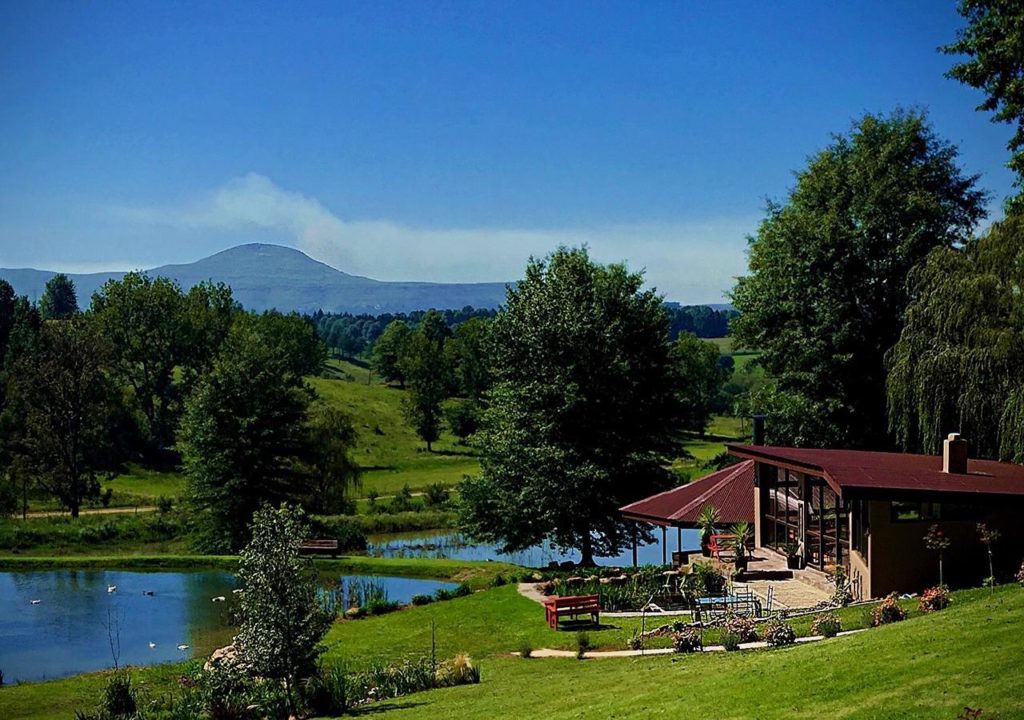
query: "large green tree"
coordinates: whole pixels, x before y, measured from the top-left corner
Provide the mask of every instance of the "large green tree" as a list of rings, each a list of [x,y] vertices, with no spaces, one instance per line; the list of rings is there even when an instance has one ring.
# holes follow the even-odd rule
[[[937,453],[947,432],[961,432],[970,440],[973,454],[1024,463],[1024,299],[1024,216],[1012,215],[963,247],[935,249],[925,264],[911,274],[912,298],[901,337],[889,355],[888,395],[891,427],[903,449]]]
[[[13,366],[10,384],[11,400],[24,422],[18,450],[28,471],[77,518],[84,501],[98,494],[97,471],[109,462],[109,419],[115,393],[107,377],[106,359],[111,355],[109,345],[89,319],[74,319],[42,326],[38,351],[22,357]]]
[[[445,345],[452,332],[439,312],[432,310],[425,314],[419,325],[406,342],[399,363],[402,373],[408,384],[408,392],[404,402],[406,415],[420,438],[427,444],[427,450],[431,452],[433,442],[439,439],[443,418],[442,402],[450,395],[453,383],[450,366],[445,351]]]
[[[198,379],[209,370],[229,331],[234,320],[241,311],[239,304],[234,300],[231,288],[224,284],[205,281],[195,285],[185,294],[183,302],[183,328],[187,350],[181,357],[183,395],[187,395]]]
[[[1010,212],[1021,212],[1024,208],[1024,4],[1017,0],[961,0],[958,7],[960,14],[968,21],[968,25],[958,33],[957,41],[942,48],[947,54],[966,55],[968,59],[955,65],[946,76],[983,91],[987,97],[976,109],[993,113],[993,121],[1006,123],[1016,126],[1008,145],[1011,157],[1007,165],[1016,175],[1015,185],[1021,192],[1007,203]]]
[[[189,352],[184,295],[176,283],[164,277],[152,278],[144,273],[130,272],[118,280],[109,280],[92,298],[92,310],[113,350],[114,368],[119,379],[131,388],[135,403],[142,415],[141,430],[149,442],[150,450],[159,453],[172,444],[180,398],[179,388],[175,382],[175,369]]]
[[[860,447],[887,446],[884,354],[898,339],[908,298],[905,276],[935,248],[965,243],[983,213],[984,194],[975,188],[976,176],[965,176],[956,164],[957,149],[937,137],[922,113],[898,111],[889,116],[867,115],[810,160],[784,203],[769,205],[767,216],[749,243],[749,274],[738,280],[732,299],[741,315],[733,321],[733,332],[740,344],[761,350],[760,361],[776,383],[761,394],[768,405],[756,409],[771,415],[770,440],[776,443],[825,444]]]
[[[76,315],[79,311],[79,307],[74,282],[66,275],[62,273],[53,276],[46,283],[43,294],[39,301],[39,309],[43,319],[64,319]]]
[[[677,384],[681,395],[683,428],[704,435],[711,418],[713,404],[724,384],[731,375],[731,368],[721,362],[721,353],[715,344],[700,339],[692,333],[681,332],[672,348],[672,355],[679,378]]]
[[[479,401],[492,383],[490,348],[490,321],[477,317],[473,317],[457,325],[450,340],[446,343],[446,353],[453,372],[458,391],[463,397]]]
[[[407,323],[402,320],[394,320],[388,324],[379,338],[374,342],[372,350],[372,367],[377,374],[388,382],[398,382],[400,386],[404,388],[406,379],[401,364],[401,359],[405,353],[406,346],[412,334],[412,330]]]
[[[199,522],[201,545],[214,551],[236,550],[245,544],[252,514],[264,503],[274,504],[302,497],[306,491],[302,462],[306,446],[306,421],[312,393],[295,369],[297,364],[273,339],[260,331],[267,328],[247,321],[234,324],[210,371],[202,377],[187,400],[179,434],[179,442],[188,478],[188,495]]]
[[[358,438],[351,416],[339,408],[321,401],[313,405],[309,414],[308,428],[309,446],[305,457],[313,511],[323,514],[333,514],[345,512],[350,504],[351,491],[359,486],[361,470],[353,454]]]
[[[618,507],[672,485],[666,459],[674,450],[680,419],[679,395],[667,333],[668,321],[660,296],[642,288],[642,277],[620,265],[598,266],[583,249],[559,249],[546,260],[531,260],[524,279],[508,291],[507,304],[492,323],[495,380],[480,434],[483,451],[481,476],[465,481],[461,488],[463,526],[474,537],[501,543],[505,550],[523,549],[549,538],[563,548],[578,549],[586,565],[596,557],[616,553],[628,539],[629,528],[622,522]]]

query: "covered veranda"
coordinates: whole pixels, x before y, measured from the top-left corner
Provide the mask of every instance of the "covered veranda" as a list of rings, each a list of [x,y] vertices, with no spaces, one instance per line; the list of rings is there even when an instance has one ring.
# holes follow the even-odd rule
[[[689,483],[635,502],[619,509],[624,519],[647,523],[661,528],[663,564],[669,564],[668,551],[668,528],[676,528],[676,549],[679,554],[696,549],[683,547],[683,529],[696,529],[701,511],[707,506],[715,507],[719,514],[719,521],[723,527],[742,521],[754,523],[754,461],[746,460],[730,466]],[[633,565],[637,564],[637,545],[634,539],[633,550]]]

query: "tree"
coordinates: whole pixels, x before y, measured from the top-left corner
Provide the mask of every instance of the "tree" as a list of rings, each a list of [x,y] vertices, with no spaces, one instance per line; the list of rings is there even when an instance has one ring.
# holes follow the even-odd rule
[[[234,320],[235,325],[248,326],[264,338],[264,342],[272,344],[289,365],[291,372],[297,376],[319,374],[327,358],[327,349],[325,344],[319,337],[310,319],[294,313],[284,314],[272,310],[261,314],[249,313],[239,313]]]
[[[731,374],[731,370],[720,362],[720,353],[716,345],[702,340],[695,335],[684,331],[678,337],[672,348],[672,355],[679,377],[677,382],[681,395],[683,428],[704,435],[711,417],[712,407],[724,383]]]
[[[580,550],[583,564],[592,564],[594,556],[616,554],[630,534],[617,508],[672,485],[666,459],[675,451],[680,419],[679,396],[667,333],[667,316],[659,295],[642,289],[642,277],[620,265],[601,266],[592,262],[584,249],[562,249],[545,260],[530,260],[524,279],[508,291],[507,305],[495,318],[492,325],[495,382],[479,434],[483,451],[481,476],[466,480],[461,487],[463,529],[478,538],[501,543],[504,550],[520,550],[549,538],[561,547]]]
[[[452,383],[451,372],[445,353],[445,341],[450,331],[438,313],[430,311],[424,317],[420,325],[407,341],[399,363],[402,372],[408,383],[409,389],[404,405],[407,417],[421,439],[425,441],[428,452],[432,450],[432,443],[439,439],[443,416],[442,403],[449,396]]]
[[[1024,210],[1024,80],[1024,6],[1017,0],[960,0],[958,11],[968,22],[968,26],[959,31],[957,41],[941,49],[948,54],[969,56],[969,60],[954,65],[947,76],[984,92],[987,97],[976,109],[980,111],[993,112],[993,121],[1017,125],[1007,147],[1012,156],[1007,165],[1017,176],[1015,186],[1023,191],[1007,202],[1008,212],[1015,213]]]
[[[907,451],[939,452],[941,440],[951,432],[961,432],[971,440],[973,454],[1024,463],[1024,306],[1019,295],[1024,284],[1024,217],[1014,215],[992,226],[982,237],[968,242],[963,248],[939,248],[910,276],[911,300],[899,340],[887,356],[889,425],[899,445]]]
[[[39,352],[20,358],[12,373],[11,390],[15,406],[25,421],[20,451],[39,483],[69,509],[72,517],[77,517],[84,501],[98,494],[97,470],[107,461],[108,422],[114,391],[107,377],[105,361],[110,355],[109,346],[87,319],[74,319],[58,323],[48,323],[42,327]]]
[[[183,307],[187,352],[183,353],[181,360],[183,395],[187,395],[198,379],[209,370],[229,332],[233,321],[241,312],[240,306],[233,298],[231,288],[225,284],[205,281],[193,286],[184,296]]]
[[[46,283],[43,294],[39,302],[39,309],[43,318],[49,320],[63,320],[78,314],[79,310],[74,282],[63,273],[52,276]]]
[[[785,204],[772,204],[755,237],[750,238],[749,275],[738,280],[732,299],[741,315],[733,320],[733,334],[740,345],[761,350],[760,361],[776,384],[763,394],[777,404],[754,409],[770,414],[772,442],[867,447],[887,447],[884,353],[898,340],[908,299],[906,275],[936,247],[950,247],[967,241],[974,225],[983,215],[984,194],[975,189],[976,176],[964,176],[956,165],[957,149],[937,138],[922,113],[898,111],[887,117],[868,115],[856,123],[848,136],[839,136],[801,172]],[[802,416],[786,416],[794,409]]]
[[[143,415],[142,431],[153,451],[160,453],[172,443],[179,395],[174,379],[174,370],[187,354],[187,333],[184,308],[184,297],[177,283],[163,277],[151,278],[146,273],[129,272],[119,280],[109,280],[92,298],[92,309],[113,350],[114,368],[120,380],[133,390],[134,400]]]
[[[405,387],[405,376],[400,361],[404,354],[406,346],[412,334],[411,328],[402,320],[395,320],[388,324],[382,334],[375,342],[372,349],[372,364],[374,371],[388,382],[398,382],[401,388]]]
[[[240,626],[235,641],[241,659],[255,676],[277,680],[283,683],[292,717],[298,717],[295,695],[297,683],[315,672],[317,659],[324,649],[320,644],[330,627],[331,617],[320,602],[313,566],[300,559],[299,548],[309,531],[301,511],[283,505],[277,510],[265,506],[253,516],[251,539],[240,555],[239,574],[243,589],[239,604]]]
[[[205,548],[219,551],[236,550],[245,543],[252,514],[265,503],[275,504],[303,496],[306,490],[301,462],[307,442],[307,414],[312,394],[281,345],[276,345],[252,323],[240,322],[232,328],[210,371],[201,379],[186,402],[178,440],[188,478],[187,494],[199,520],[200,542]]]
[[[452,337],[446,344],[446,352],[459,392],[463,397],[479,401],[490,387],[492,380],[490,364],[490,322],[481,318],[474,317],[456,326]]]
[[[313,511],[323,514],[332,514],[342,512],[347,504],[350,491],[360,484],[360,467],[352,455],[358,436],[351,417],[340,409],[320,401],[312,407],[308,420],[309,446],[305,460],[310,480]]]

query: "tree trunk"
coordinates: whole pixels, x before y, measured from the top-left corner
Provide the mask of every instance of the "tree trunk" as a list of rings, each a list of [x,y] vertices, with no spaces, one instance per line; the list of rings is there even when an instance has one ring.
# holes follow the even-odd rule
[[[595,565],[593,554],[592,540],[588,531],[583,536],[581,547],[581,558],[580,565],[586,567],[591,567]]]

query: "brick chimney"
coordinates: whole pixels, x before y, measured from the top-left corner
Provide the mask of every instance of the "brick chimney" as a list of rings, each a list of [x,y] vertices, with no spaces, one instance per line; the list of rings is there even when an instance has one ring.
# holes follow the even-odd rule
[[[967,474],[968,446],[967,441],[962,438],[959,433],[950,433],[943,444],[943,472],[953,474]]]

